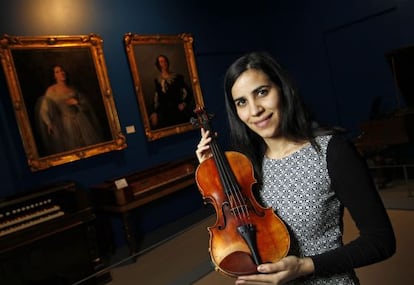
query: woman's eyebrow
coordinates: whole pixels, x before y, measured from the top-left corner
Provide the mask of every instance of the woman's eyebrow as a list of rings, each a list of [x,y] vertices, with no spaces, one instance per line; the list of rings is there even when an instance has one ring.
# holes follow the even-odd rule
[[[245,97],[243,96],[235,98],[234,97],[233,102],[235,102],[245,99]]]
[[[253,94],[257,94],[261,89],[266,88],[270,88],[271,85],[268,84],[264,84],[257,87],[258,88],[253,89],[251,93]]]

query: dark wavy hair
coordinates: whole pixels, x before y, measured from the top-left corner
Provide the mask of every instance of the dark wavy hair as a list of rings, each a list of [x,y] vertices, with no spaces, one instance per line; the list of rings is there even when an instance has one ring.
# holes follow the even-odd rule
[[[159,62],[159,58],[161,57],[165,59],[169,68],[170,64],[168,57],[165,55],[161,54],[156,57],[155,65],[158,70],[161,71],[161,67]]]
[[[66,80],[66,84],[70,85],[71,84],[71,80],[69,72],[66,69],[63,65],[59,64],[54,64],[50,66],[48,70],[49,74],[49,78],[50,84],[52,84],[56,83],[55,73],[55,69],[56,67],[60,67],[65,73]]]
[[[278,134],[294,141],[309,140],[314,148],[319,152],[319,147],[314,138],[312,130],[312,122],[310,114],[306,109],[301,99],[298,94],[298,91],[287,73],[277,61],[270,55],[266,52],[251,52],[237,59],[227,70],[224,79],[225,101],[230,131],[230,137],[233,149],[246,155],[252,162],[258,183],[261,184],[262,180],[262,163],[266,148],[265,142],[261,137],[251,130],[242,122],[238,116],[235,104],[233,100],[231,91],[235,82],[243,72],[249,69],[255,69],[264,72],[272,82],[276,84],[280,89],[280,101],[279,105],[281,116]]]

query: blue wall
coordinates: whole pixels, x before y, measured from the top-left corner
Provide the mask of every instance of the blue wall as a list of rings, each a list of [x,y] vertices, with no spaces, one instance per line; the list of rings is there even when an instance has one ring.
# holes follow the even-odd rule
[[[106,179],[143,169],[165,161],[169,161],[192,155],[199,136],[198,130],[180,135],[173,136],[152,142],[147,142],[143,129],[137,101],[122,39],[123,35],[128,32],[143,34],[177,34],[185,32],[191,33],[195,39],[194,46],[203,95],[207,108],[212,112],[222,112],[222,75],[227,65],[242,51],[259,46],[265,47],[265,42],[261,41],[260,33],[248,36],[252,47],[245,43],[246,31],[254,19],[248,19],[239,24],[237,17],[260,16],[262,9],[252,14],[247,10],[236,16],[231,10],[226,11],[217,9],[218,5],[213,2],[205,6],[189,1],[177,1],[173,3],[168,1],[121,1],[117,2],[109,0],[98,1],[66,0],[57,1],[39,0],[17,0],[0,4],[1,34],[24,36],[31,35],[98,34],[103,38],[106,65],[122,129],[129,125],[135,125],[136,133],[127,135],[128,148],[122,151],[101,155],[72,163],[33,173],[28,168],[10,101],[4,74],[1,70],[0,85],[1,99],[0,104],[2,133],[1,152],[4,157],[0,164],[6,171],[2,173],[5,186],[3,192],[20,192],[51,182],[69,179],[77,181],[86,187],[99,183]],[[216,119],[222,121],[225,115],[219,114]]]
[[[196,60],[204,101],[208,110],[216,114],[216,127],[225,143],[224,107],[222,97],[222,80],[226,67],[238,56],[247,50],[262,49],[270,51],[290,70],[297,82],[305,99],[322,124],[339,125],[347,128],[352,136],[358,135],[358,123],[368,119],[370,104],[375,96],[383,96],[386,110],[396,109],[396,93],[390,69],[385,60],[384,53],[392,49],[414,42],[413,3],[407,0],[363,0],[341,1],[320,0],[312,1],[295,0],[291,1],[258,0],[253,2],[229,0],[224,8],[218,0],[205,1],[125,0],[121,1],[103,0],[7,0],[0,3],[0,33],[21,36],[79,34],[96,33],[104,39],[104,52],[108,73],[123,132],[128,125],[135,125],[136,133],[127,135],[128,149],[100,155],[79,161],[32,173],[28,167],[10,101],[4,74],[0,71],[0,125],[1,129],[0,146],[0,197],[25,191],[57,181],[74,180],[85,188],[111,178],[150,167],[162,162],[175,160],[193,154],[199,135],[197,130],[148,143],[145,137],[129,68],[122,40],[123,35],[128,32],[143,34],[176,34],[187,32],[193,35]],[[200,197],[196,190],[172,196],[168,202],[169,208],[157,216],[159,223],[186,214],[201,206]],[[174,208],[180,208],[180,212],[175,212]]]

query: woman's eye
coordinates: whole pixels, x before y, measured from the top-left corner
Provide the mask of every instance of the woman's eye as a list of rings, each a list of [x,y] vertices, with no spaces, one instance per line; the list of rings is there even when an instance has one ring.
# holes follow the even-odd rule
[[[244,99],[239,99],[235,101],[235,105],[238,106],[242,106],[246,105],[246,100]]]
[[[268,90],[264,88],[263,89],[259,89],[257,93],[257,95],[262,96],[266,95],[268,92]]]

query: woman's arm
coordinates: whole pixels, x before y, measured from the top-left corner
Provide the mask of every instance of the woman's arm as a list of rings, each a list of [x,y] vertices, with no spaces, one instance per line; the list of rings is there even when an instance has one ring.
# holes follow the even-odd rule
[[[341,136],[334,136],[330,141],[327,152],[327,157],[328,169],[331,179],[333,188],[340,200],[348,210],[356,225],[360,233],[359,237],[347,244],[337,249],[311,257],[313,259],[315,268],[315,274],[320,275],[345,272],[355,268],[375,263],[387,259],[395,253],[396,247],[396,243],[394,234],[391,223],[364,159],[358,152],[354,145]]]

